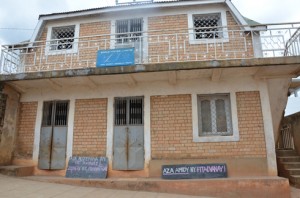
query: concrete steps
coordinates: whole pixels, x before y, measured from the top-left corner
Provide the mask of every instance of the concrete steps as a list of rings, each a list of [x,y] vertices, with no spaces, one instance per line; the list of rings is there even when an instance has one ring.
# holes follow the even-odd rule
[[[22,166],[11,165],[7,166],[0,166],[0,174],[11,176],[22,177],[28,176],[32,176],[34,171],[34,166]]]
[[[277,150],[276,153],[277,157],[278,175],[282,177],[288,178],[290,183],[291,184],[296,187],[299,188],[300,188],[300,157],[295,150]]]
[[[296,168],[300,168],[300,162],[282,162],[285,168],[287,169]]]
[[[291,175],[289,179],[290,181],[295,187],[300,188],[300,175]]]
[[[118,178],[96,179],[67,178],[60,176],[53,177],[47,176],[31,176],[29,177],[24,177],[23,179],[35,181],[81,186],[123,190],[142,191],[165,193],[170,193],[186,195],[191,195],[205,197],[239,198],[257,198],[275,198],[290,197],[290,188],[288,180],[286,178],[276,177],[248,177],[204,179],[189,179],[169,180],[158,178]]]

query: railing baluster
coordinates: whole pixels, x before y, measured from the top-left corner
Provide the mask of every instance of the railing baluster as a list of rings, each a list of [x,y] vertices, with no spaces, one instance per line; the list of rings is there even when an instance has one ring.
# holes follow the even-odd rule
[[[42,41],[24,44],[10,45],[6,45],[2,46],[0,65],[0,73],[16,73],[25,71],[22,67],[28,66],[29,72],[45,70],[53,70],[48,66],[53,65],[58,69],[67,69],[61,66],[68,63],[68,68],[73,69],[75,64],[79,64],[77,68],[84,67],[92,67],[91,63],[95,62],[87,51],[103,49],[109,49],[115,47],[113,40],[120,44],[126,44],[128,41],[137,42],[135,46],[139,57],[136,59],[138,64],[146,62],[145,59],[151,58],[150,63],[160,63],[173,61],[200,60],[222,59],[251,58],[260,56],[255,50],[261,44],[262,46],[261,51],[264,57],[274,57],[281,56],[284,50],[284,56],[300,56],[300,34],[299,23],[289,24],[273,24],[259,25],[253,29],[248,26],[236,26],[224,27],[213,29],[214,33],[201,34],[201,30],[196,32],[192,29],[156,30],[145,32],[142,31],[142,26],[137,25],[142,23],[141,19],[136,19],[129,22],[126,20],[119,21],[119,25],[116,34],[108,34],[80,37],[80,39],[86,39],[86,45],[80,46],[79,38],[74,38],[70,49],[54,49],[60,39],[48,41]],[[209,38],[193,37],[197,33],[200,35],[209,35]],[[248,44],[250,39],[252,39],[252,46]],[[52,61],[58,57],[61,61]],[[145,37],[151,36],[151,41]],[[249,57],[248,52],[254,52]],[[198,27],[197,30],[206,29]],[[256,35],[257,31],[261,35]],[[251,29],[249,31],[243,28]],[[67,40],[64,37],[62,41]],[[261,40],[259,44],[259,36]],[[205,46],[207,51],[205,53]],[[95,43],[98,43],[96,47]]]

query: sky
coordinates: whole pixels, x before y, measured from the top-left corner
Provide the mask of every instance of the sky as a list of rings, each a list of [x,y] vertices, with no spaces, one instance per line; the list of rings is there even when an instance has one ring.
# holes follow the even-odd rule
[[[29,40],[37,23],[39,14],[47,14],[57,12],[71,11],[106,6],[114,4],[115,0],[0,0],[0,44],[11,44],[27,40]],[[261,23],[271,23],[294,22],[300,22],[300,14],[299,10],[300,6],[300,0],[235,0],[231,0],[244,16],[245,16]]]
[[[17,43],[30,39],[38,22],[38,16],[41,14],[79,10],[98,7],[113,5],[116,0],[0,0],[0,45]],[[251,19],[264,24],[277,23],[300,22],[300,0],[232,0],[233,3],[241,13],[243,15]],[[298,109],[300,112],[300,97],[296,98],[296,103],[289,108],[289,114]]]

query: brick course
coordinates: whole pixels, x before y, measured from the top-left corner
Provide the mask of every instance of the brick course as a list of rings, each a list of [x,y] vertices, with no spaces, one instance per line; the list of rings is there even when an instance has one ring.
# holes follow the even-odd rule
[[[74,45],[78,45],[78,51],[74,57],[74,53],[64,53],[64,51],[59,51],[54,54],[48,56],[45,53],[45,50],[47,35],[48,28],[45,28],[42,33],[40,39],[39,47],[33,49],[28,51],[26,55],[24,55],[24,59],[26,67],[25,69],[27,72],[34,71],[70,69],[71,63],[73,68],[96,67],[96,62],[95,64],[96,58],[97,50],[102,49],[106,49],[110,48],[110,42],[109,40],[110,36],[106,36],[111,33],[110,26],[111,28],[110,21],[101,21],[103,22],[84,23],[80,24],[79,33],[80,40]],[[81,38],[83,37],[87,37],[89,36],[94,36],[89,38]],[[79,55],[79,57],[76,56]],[[47,56],[47,59],[45,57]]]
[[[35,122],[36,122],[37,108],[38,103],[36,102],[23,102],[21,103],[20,104],[20,110],[18,126],[18,133],[16,141],[16,147],[14,155],[15,159],[31,159],[32,157],[34,142]]]
[[[106,156],[106,149],[107,127],[107,99],[78,99],[75,103],[74,131],[73,132],[73,155],[80,156],[90,156],[94,157],[101,156]]]
[[[188,15],[184,14],[148,17],[148,38],[143,38],[148,44],[148,63],[164,62],[183,61],[202,60],[238,58],[246,58],[253,57],[253,47],[250,33],[246,33],[242,31],[237,31],[233,32],[230,30],[241,30],[237,25],[237,23],[230,12],[226,12],[229,38],[229,42],[225,42],[217,41],[216,45],[213,43],[195,44],[191,44],[189,40],[188,29]],[[54,54],[47,56],[44,48],[47,35],[47,27],[43,31],[40,40],[43,41],[39,44],[42,48],[37,48],[29,49],[23,57],[26,65],[25,71],[50,70],[57,70],[75,68],[95,67],[96,63],[96,54],[98,49],[110,49],[111,21],[99,21],[101,22],[81,23],[79,31],[79,37],[78,52],[74,53],[60,54]],[[173,34],[178,33],[177,37]],[[178,54],[176,50],[178,48]]]
[[[227,20],[229,42],[227,41],[217,41],[216,45],[213,43],[208,43],[200,44],[190,43],[187,29],[188,29],[188,14],[161,16],[149,17],[148,21],[149,31],[156,31],[149,33],[148,43],[149,49],[148,48],[149,62],[179,61],[204,60],[219,59],[240,58],[253,57],[253,51],[251,34],[245,33],[239,28],[237,23],[230,12],[226,12]],[[176,51],[173,50],[178,48],[178,58]],[[174,33],[179,33],[176,38]],[[166,37],[169,42],[166,42]],[[172,52],[169,52],[170,48]]]
[[[263,121],[261,109],[259,92],[238,92],[236,94],[237,98],[240,141],[236,142],[219,142],[203,143],[193,142],[192,119],[192,112],[191,95],[151,96],[151,137],[152,159],[193,159],[200,158],[223,157],[266,157],[265,141],[264,136]]]

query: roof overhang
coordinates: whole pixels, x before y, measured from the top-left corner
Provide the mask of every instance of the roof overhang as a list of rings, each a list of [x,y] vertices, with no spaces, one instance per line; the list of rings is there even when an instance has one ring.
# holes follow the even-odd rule
[[[92,15],[96,15],[104,13],[118,12],[123,11],[130,11],[144,9],[161,8],[174,7],[183,6],[204,5],[214,4],[219,3],[223,3],[228,0],[197,0],[195,1],[175,1],[154,3],[138,4],[134,5],[116,6],[107,7],[91,9],[67,12],[63,13],[56,13],[44,15],[39,15],[39,20],[53,20],[66,18],[70,18],[83,16]]]
[[[29,89],[44,89],[50,86],[58,89],[67,86],[78,86],[85,85],[91,87],[96,87],[100,84],[119,84],[117,83],[133,85],[144,82],[169,80],[170,84],[179,80],[202,79],[207,78],[217,82],[220,79],[229,79],[237,77],[245,77],[250,76],[256,79],[294,78],[300,75],[300,57],[283,57],[281,58],[271,58],[249,59],[234,60],[206,61],[186,62],[176,63],[154,64],[141,65],[117,67],[95,68],[88,68],[68,70],[27,73],[8,75],[0,75],[0,82],[9,84],[21,92],[25,92]]]

